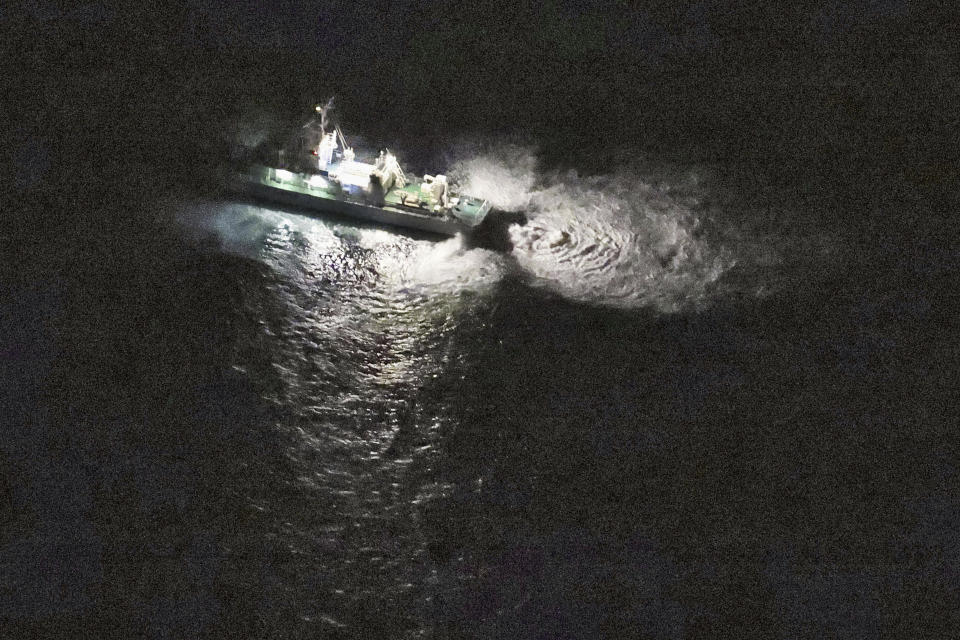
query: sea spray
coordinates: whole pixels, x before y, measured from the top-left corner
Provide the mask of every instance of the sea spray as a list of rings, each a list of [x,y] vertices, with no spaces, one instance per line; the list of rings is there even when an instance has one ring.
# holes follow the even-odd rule
[[[511,210],[523,209],[529,218],[527,224],[511,226],[512,257],[533,282],[575,302],[628,308],[651,306],[665,313],[697,306],[709,300],[711,289],[736,262],[727,250],[701,232],[704,191],[695,174],[651,180],[637,167],[621,166],[608,175],[583,177],[573,171],[551,174],[538,171],[534,152],[511,146],[460,162],[452,172],[464,191],[491,200],[496,207]]]

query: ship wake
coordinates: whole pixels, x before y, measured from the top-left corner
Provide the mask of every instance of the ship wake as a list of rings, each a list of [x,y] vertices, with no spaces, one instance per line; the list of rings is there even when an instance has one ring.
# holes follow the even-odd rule
[[[608,175],[583,177],[574,172],[548,175],[537,172],[535,155],[523,149],[507,148],[462,162],[455,173],[464,191],[490,200],[498,209],[525,212],[526,224],[510,224],[507,230],[511,254],[530,281],[575,302],[625,308],[652,307],[667,313],[706,304],[716,293],[721,276],[735,265],[734,257],[717,241],[711,241],[703,227],[710,210],[703,203],[705,193],[696,174],[651,178],[638,168],[623,167]]]

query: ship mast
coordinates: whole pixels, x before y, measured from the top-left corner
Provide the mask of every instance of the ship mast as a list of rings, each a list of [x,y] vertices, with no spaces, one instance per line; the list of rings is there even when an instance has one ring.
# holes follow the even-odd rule
[[[345,151],[351,148],[346,142],[341,129],[339,125],[335,125],[335,131],[339,139],[340,144],[341,144]]]

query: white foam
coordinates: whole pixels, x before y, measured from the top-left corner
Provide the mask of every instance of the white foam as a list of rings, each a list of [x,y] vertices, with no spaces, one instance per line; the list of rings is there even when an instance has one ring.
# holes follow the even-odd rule
[[[573,172],[550,176],[537,174],[534,154],[513,146],[462,162],[458,167],[464,190],[492,200],[497,207],[526,210],[529,220],[525,226],[513,225],[510,230],[516,262],[539,284],[571,300],[607,306],[626,307],[652,306],[664,312],[675,311],[705,301],[709,288],[735,261],[721,249],[710,245],[698,232],[699,183],[695,176],[681,176],[671,181],[647,182],[639,171],[623,168],[603,177],[582,177]]]

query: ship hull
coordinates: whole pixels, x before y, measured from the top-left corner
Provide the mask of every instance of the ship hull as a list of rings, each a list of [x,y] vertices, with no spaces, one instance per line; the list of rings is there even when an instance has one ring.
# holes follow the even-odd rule
[[[451,216],[440,216],[388,205],[380,207],[352,199],[331,197],[324,193],[314,194],[302,188],[294,188],[274,181],[261,179],[257,176],[243,175],[237,178],[235,185],[240,192],[257,199],[276,203],[304,210],[347,217],[374,224],[414,230],[431,234],[451,237],[460,233],[469,232],[475,225],[471,225]]]

